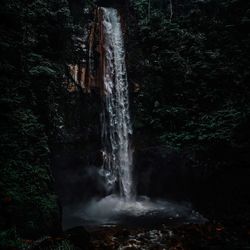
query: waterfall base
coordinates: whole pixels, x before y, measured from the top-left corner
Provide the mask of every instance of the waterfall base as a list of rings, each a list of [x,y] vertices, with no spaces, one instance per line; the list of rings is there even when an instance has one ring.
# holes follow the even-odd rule
[[[207,221],[202,215],[195,211],[189,203],[178,203],[161,200],[152,201],[147,197],[144,196],[132,201],[127,201],[115,195],[111,195],[99,200],[91,200],[88,204],[68,207],[64,209],[64,228],[66,229],[75,226],[83,225],[88,228],[94,227],[105,226],[119,225],[136,227],[141,226],[145,227],[150,226],[154,226],[164,224],[172,224],[203,223]]]

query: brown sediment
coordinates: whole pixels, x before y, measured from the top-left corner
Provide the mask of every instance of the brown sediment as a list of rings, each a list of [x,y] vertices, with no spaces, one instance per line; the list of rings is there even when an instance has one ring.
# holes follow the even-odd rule
[[[92,24],[90,26],[88,38],[87,43],[87,53],[86,62],[81,62],[74,64],[72,64],[68,65],[69,73],[74,84],[81,88],[85,93],[90,93],[92,88],[98,88],[100,84],[99,81],[100,81],[97,77],[97,73],[95,73],[99,70],[95,68],[95,63],[98,59],[95,56],[95,51],[96,51],[98,55],[98,51],[96,49],[96,44],[98,44],[98,38],[99,36],[98,27],[100,24],[98,14],[99,16],[99,10],[100,9],[96,8],[93,15],[94,16]]]
[[[68,64],[69,74],[71,77],[71,81],[69,81],[68,86],[68,90],[73,93],[74,89],[77,90],[77,86],[73,87],[73,85],[77,85],[84,89],[86,88],[85,83],[85,76],[86,66],[79,64],[70,64],[69,66]]]

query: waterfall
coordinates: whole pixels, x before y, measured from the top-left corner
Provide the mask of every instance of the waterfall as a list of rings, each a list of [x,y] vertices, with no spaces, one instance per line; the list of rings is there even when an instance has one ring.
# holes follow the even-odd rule
[[[125,52],[120,17],[117,10],[112,8],[101,8],[102,13],[102,21],[103,43],[104,50],[103,69],[103,82],[104,86],[102,120],[103,159],[103,171],[109,192],[113,193],[118,191],[120,196],[128,200],[132,200],[134,193],[133,189],[132,170],[132,153],[130,145],[130,139],[132,132],[131,122],[129,110],[128,82],[127,78],[125,58]]]
[[[98,16],[96,19],[98,25],[96,29],[99,38],[98,45],[99,59],[99,67],[92,70],[96,73],[94,80],[98,81],[101,90],[103,105],[101,115],[103,154],[103,166],[98,176],[92,169],[86,176],[96,178],[98,187],[106,188],[106,196],[100,199],[99,195],[91,197],[87,202],[85,201],[77,206],[73,204],[64,209],[64,228],[67,222],[67,228],[72,228],[72,222],[74,226],[84,225],[89,226],[93,229],[92,225],[140,225],[145,223],[148,217],[148,225],[152,226],[152,222],[157,221],[162,224],[164,220],[167,223],[176,218],[176,222],[182,219],[192,223],[196,221],[204,221],[204,218],[199,215],[189,204],[181,205],[163,200],[157,200],[151,201],[150,197],[145,196],[136,196],[136,192],[134,185],[132,172],[133,163],[131,145],[132,129],[129,111],[129,98],[128,83],[126,69],[124,44],[120,17],[116,9],[110,8],[100,8],[95,12]],[[95,75],[91,75],[90,81]],[[104,178],[105,182],[101,182]]]

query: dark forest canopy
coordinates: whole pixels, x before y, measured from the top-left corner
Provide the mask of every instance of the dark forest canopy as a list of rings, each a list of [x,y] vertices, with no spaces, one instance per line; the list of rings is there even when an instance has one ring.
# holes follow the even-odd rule
[[[246,173],[241,169],[249,169],[250,163],[250,37],[250,0],[164,0],[98,1],[36,0],[30,1],[6,0],[1,4],[0,15],[1,24],[0,29],[0,102],[1,106],[0,125],[0,248],[6,244],[21,248],[25,246],[21,238],[36,238],[60,231],[60,210],[57,197],[54,191],[53,177],[51,173],[51,158],[54,142],[66,136],[61,128],[71,122],[66,119],[71,114],[67,107],[76,105],[65,88],[64,82],[68,64],[79,60],[79,56],[72,40],[72,36],[82,34],[92,16],[84,14],[84,8],[93,8],[97,5],[126,5],[126,30],[125,35],[129,81],[136,90],[131,92],[135,138],[135,146],[140,148],[161,145],[186,156],[193,167],[197,167],[208,176],[222,175],[232,168],[240,175]],[[249,190],[241,191],[241,186],[237,186],[238,190],[231,195],[231,204],[236,196],[242,207],[242,212],[249,224]],[[93,122],[91,115],[85,119],[84,129],[90,130]],[[229,213],[234,212],[238,207],[235,203]],[[232,190],[226,186],[225,190],[230,194]],[[94,113],[90,106],[88,114]],[[83,52],[80,57],[87,57]]]
[[[173,5],[172,16],[158,5],[151,8],[149,17],[146,1],[134,1],[136,14],[139,21],[137,26],[131,25],[131,33],[138,34],[134,40],[130,41],[131,50],[129,55],[131,68],[130,76],[135,81],[143,84],[143,88],[136,99],[137,119],[137,126],[154,131],[159,140],[175,147],[189,147],[209,153],[209,148],[215,151],[210,153],[213,159],[218,162],[214,154],[218,149],[229,150],[226,154],[218,154],[228,160],[227,156],[230,151],[245,147],[246,150],[249,146],[249,133],[247,129],[249,122],[249,18],[249,3],[245,1],[195,1],[184,9],[182,1],[178,1]],[[241,158],[246,158],[239,156],[234,159]],[[249,165],[248,161],[243,164]]]

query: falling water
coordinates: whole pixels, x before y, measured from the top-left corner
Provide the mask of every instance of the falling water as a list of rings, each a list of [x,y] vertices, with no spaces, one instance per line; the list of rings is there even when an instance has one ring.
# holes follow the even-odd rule
[[[102,24],[104,39],[104,71],[103,75],[104,87],[102,122],[103,155],[104,162],[103,169],[109,192],[114,193],[118,189],[120,196],[128,200],[133,198],[132,163],[132,154],[130,146],[130,136],[132,132],[129,109],[128,85],[125,60],[125,54],[123,38],[120,19],[118,12],[112,8],[102,8],[103,16]]]

